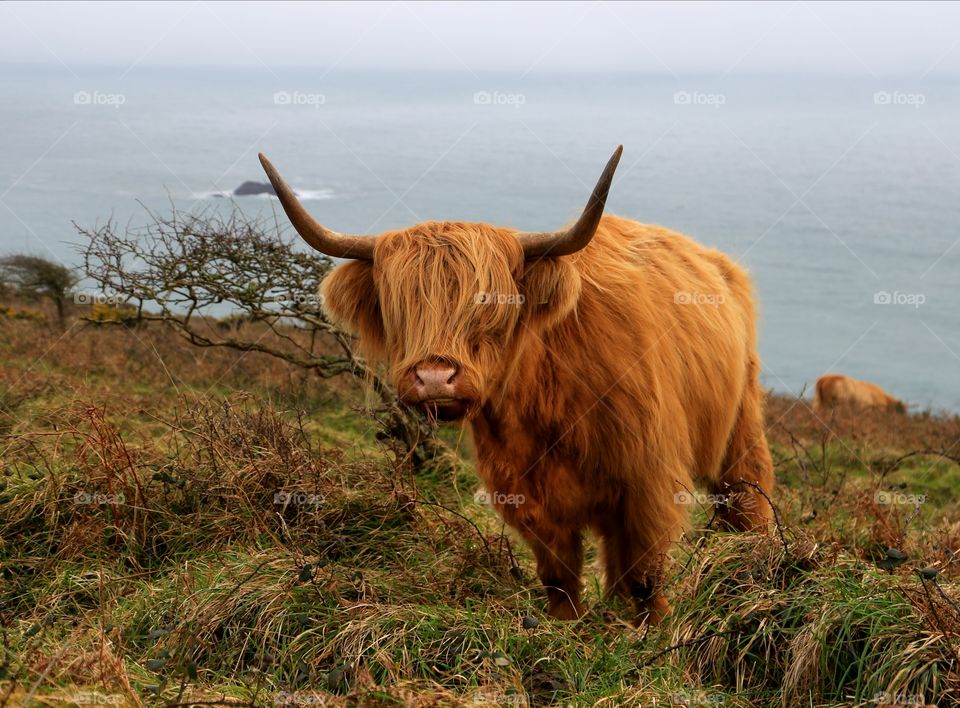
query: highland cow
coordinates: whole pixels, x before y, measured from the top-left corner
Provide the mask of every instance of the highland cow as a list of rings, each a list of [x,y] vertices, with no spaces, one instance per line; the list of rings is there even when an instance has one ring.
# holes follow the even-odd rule
[[[401,399],[437,419],[466,421],[471,429],[478,471],[499,514],[531,545],[553,617],[571,619],[581,615],[582,533],[591,529],[601,542],[607,592],[634,602],[637,623],[657,621],[670,610],[660,583],[665,559],[682,532],[696,481],[706,483],[720,521],[727,529],[766,529],[771,513],[772,464],[764,434],[753,299],[748,275],[728,257],[667,229],[602,214],[621,148],[616,149],[577,223],[556,233],[529,233],[480,223],[428,222],[373,238],[335,233],[312,219],[264,155],[259,157],[292,224],[312,247],[330,256],[351,259],[335,268],[322,285],[326,310],[335,322],[358,335],[362,353],[387,366]]]
[[[819,412],[825,412],[832,408],[840,406],[848,406],[854,408],[882,408],[892,412],[904,413],[906,409],[905,404],[892,396],[875,384],[839,374],[825,374],[816,381],[815,390],[814,409]]]

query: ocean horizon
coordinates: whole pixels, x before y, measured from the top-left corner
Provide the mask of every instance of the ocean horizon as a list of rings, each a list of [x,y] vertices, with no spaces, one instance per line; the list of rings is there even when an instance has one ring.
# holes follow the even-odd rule
[[[819,374],[836,371],[879,384],[917,410],[960,411],[960,311],[954,306],[960,271],[960,79],[943,75],[924,79],[829,76],[663,76],[650,74],[488,73],[192,67],[79,67],[0,65],[0,253],[30,252],[79,266],[77,224],[87,227],[112,219],[120,225],[145,223],[153,211],[219,209],[234,203],[251,215],[280,211],[272,197],[228,197],[241,182],[265,180],[256,153],[267,153],[319,220],[337,230],[373,234],[427,220],[483,221],[530,230],[557,228],[578,214],[613,147],[624,144],[624,154],[608,203],[608,212],[670,228],[725,251],[748,269],[757,287],[764,385],[778,392],[809,395]]]

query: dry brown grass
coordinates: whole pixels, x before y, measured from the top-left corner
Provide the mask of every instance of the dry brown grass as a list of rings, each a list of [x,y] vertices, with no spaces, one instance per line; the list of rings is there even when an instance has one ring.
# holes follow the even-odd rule
[[[521,546],[511,546],[493,512],[472,502],[473,474],[414,476],[376,444],[376,426],[354,409],[365,401],[352,380],[320,380],[260,354],[195,348],[159,327],[132,329],[76,323],[64,336],[36,321],[3,320],[0,341],[0,702],[55,705],[106,696],[120,704],[320,702],[331,705],[541,705],[558,702],[604,705],[877,705],[875,699],[915,697],[945,705],[960,699],[960,592],[955,555],[960,549],[960,468],[924,450],[946,450],[960,440],[956,418],[843,413],[821,422],[802,403],[776,396],[769,398],[768,420],[779,480],[775,498],[784,528],[772,536],[728,535],[707,530],[708,510],[695,513],[695,528],[676,550],[667,593],[676,612],[662,627],[639,634],[622,620],[624,607],[602,601],[593,577],[586,590],[593,609],[577,624],[545,619],[530,557]],[[924,504],[890,503],[877,494],[927,495]],[[907,560],[883,569],[890,546],[907,553]],[[523,617],[539,618],[537,627],[523,628]]]
[[[814,412],[812,400],[782,395],[770,395],[767,402],[768,436],[772,442],[786,446],[791,444],[791,436],[809,443],[818,443],[825,435],[830,439],[842,438],[853,447],[861,447],[880,453],[888,451],[933,450],[953,450],[960,458],[960,415],[924,411],[903,415],[879,409],[860,409],[852,407],[839,407],[828,412]]]

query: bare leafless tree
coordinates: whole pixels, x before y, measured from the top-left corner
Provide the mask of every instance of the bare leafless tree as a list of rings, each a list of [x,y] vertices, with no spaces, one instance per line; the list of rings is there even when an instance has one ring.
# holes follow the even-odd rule
[[[398,400],[393,389],[356,353],[353,339],[330,323],[322,309],[317,287],[334,264],[327,256],[296,250],[284,236],[276,218],[249,217],[235,206],[225,212],[213,209],[197,214],[173,211],[166,217],[149,211],[146,225],[118,230],[113,222],[94,228],[76,227],[87,239],[83,252],[85,273],[102,290],[96,295],[135,306],[139,322],[161,322],[195,345],[265,353],[326,378],[348,373],[371,387],[379,403],[370,413],[384,427],[380,438],[417,467],[430,463],[453,464],[454,456],[436,436],[428,421]]]

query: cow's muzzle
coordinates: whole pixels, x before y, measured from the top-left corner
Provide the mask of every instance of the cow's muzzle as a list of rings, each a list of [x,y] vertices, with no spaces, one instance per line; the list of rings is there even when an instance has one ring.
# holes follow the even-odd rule
[[[444,359],[425,360],[412,367],[402,378],[399,388],[400,398],[407,404],[417,406],[429,416],[442,420],[456,420],[462,418],[470,408],[470,401],[461,390],[461,371],[459,365]]]

